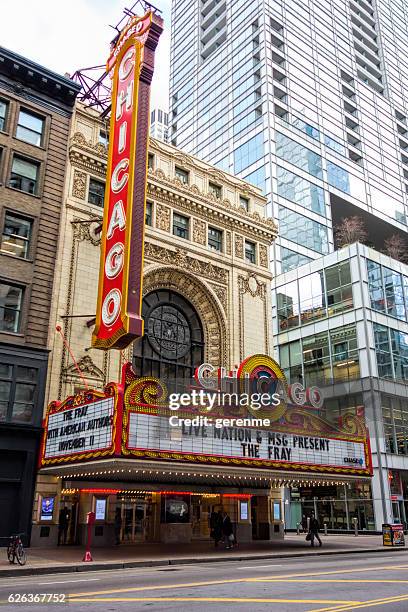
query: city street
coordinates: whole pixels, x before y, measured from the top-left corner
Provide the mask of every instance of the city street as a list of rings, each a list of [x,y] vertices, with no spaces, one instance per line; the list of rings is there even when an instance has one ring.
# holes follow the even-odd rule
[[[0,580],[0,601],[7,611],[17,609],[23,612],[35,609],[60,610],[63,603],[68,603],[71,611],[100,610],[111,612],[123,610],[152,610],[156,611],[197,610],[231,610],[237,608],[254,611],[267,610],[303,612],[312,612],[383,609],[387,611],[406,611],[408,607],[408,556],[404,550],[390,554],[380,553],[368,556],[357,554],[310,558],[243,561],[233,561],[161,568],[146,568],[25,577],[5,578]],[[54,593],[54,601],[58,597],[62,603],[9,603],[10,600],[28,599],[30,594],[38,594],[47,601]]]

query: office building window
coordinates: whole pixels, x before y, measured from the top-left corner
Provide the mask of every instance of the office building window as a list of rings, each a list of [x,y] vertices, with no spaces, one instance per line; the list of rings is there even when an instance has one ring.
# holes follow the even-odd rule
[[[300,254],[284,247],[281,247],[281,269],[282,273],[286,272],[301,266],[313,260],[306,256]]]
[[[293,242],[301,245],[305,247],[323,254],[327,254],[329,249],[327,227],[298,213],[281,206],[279,206],[279,227],[281,237],[285,238]]]
[[[408,382],[408,334],[395,329],[386,327],[377,323],[373,323],[374,332],[375,350],[377,359],[378,375],[381,378],[393,378],[398,381],[404,382]]]
[[[326,305],[326,300],[324,286],[324,276],[322,270],[304,277],[300,278],[298,282],[299,286],[299,300],[300,323],[305,324],[318,320],[327,316]]]
[[[322,188],[291,172],[279,166],[277,168],[277,190],[279,195],[290,201],[298,204],[303,207],[323,215],[325,211],[324,192]]]
[[[329,316],[352,309],[353,307],[353,297],[351,281],[350,263],[348,261],[325,269],[325,279],[327,300],[328,312]]]
[[[20,110],[16,134],[19,139],[36,146],[41,146],[42,142],[44,127],[44,119],[37,116],[25,110]]]
[[[35,401],[37,388],[38,372],[37,368],[14,365],[1,362],[0,365],[0,422],[6,422],[31,423],[33,418]]]
[[[5,101],[0,99],[0,131],[5,131],[6,129],[7,115],[8,107],[8,103]]]
[[[371,307],[380,312],[384,312],[391,316],[407,321],[408,319],[408,277],[401,274],[374,261],[367,260],[367,267],[369,290]]]
[[[349,173],[344,169],[328,161],[327,164],[327,178],[329,185],[330,185],[346,193],[350,193],[350,186]]]
[[[263,166],[243,177],[244,180],[256,186],[264,192],[265,192],[265,180],[266,176],[265,173],[265,167]]]
[[[222,190],[221,186],[211,182],[209,182],[209,188],[208,186],[209,193],[212,193],[217,199],[221,199],[222,195]]]
[[[147,201],[146,204],[145,220],[145,224],[149,226],[152,226],[152,224],[153,218],[152,220],[153,214],[153,204],[151,201]]]
[[[327,332],[322,332],[312,336],[304,338],[302,342],[303,348],[304,382],[305,385],[310,386],[329,383],[331,379],[331,373],[330,352],[328,334]]]
[[[189,172],[176,166],[175,169],[175,174],[178,179],[184,184],[189,184]]]
[[[244,208],[247,212],[249,209],[249,199],[243,196],[240,196],[239,198],[239,202],[240,206]]]
[[[282,287],[277,290],[277,313],[279,330],[282,331],[299,326],[299,306],[298,285],[296,280]]]
[[[323,179],[322,170],[322,161],[321,156],[281,133],[276,132],[276,155],[281,158],[291,163],[297,167],[320,179]]]
[[[173,234],[178,237],[186,239],[190,238],[189,237],[189,218],[175,213],[173,213]]]
[[[332,377],[334,382],[356,379],[360,376],[356,328],[354,324],[341,327],[330,331],[330,341],[332,365],[333,372]]]
[[[27,258],[29,255],[29,251],[32,227],[32,221],[15,215],[6,211],[3,231],[1,241],[1,251],[10,254],[23,258]]]
[[[381,394],[381,400],[382,414],[384,429],[386,447],[388,452],[401,455],[408,455],[408,408],[405,398],[399,398],[395,396]]]
[[[281,368],[283,369],[287,379],[291,384],[298,382],[303,383],[302,351],[301,342],[302,341],[298,340],[293,342],[282,345],[279,347],[280,363]]]
[[[315,140],[320,140],[320,131],[315,127],[298,118],[295,117],[292,122],[292,125]]]
[[[9,186],[30,194],[37,194],[38,190],[39,167],[39,163],[30,161],[14,154],[12,165],[11,173],[9,182]]]
[[[88,202],[96,206],[103,208],[104,204],[105,184],[95,179],[90,178],[88,196]]]
[[[0,331],[16,333],[19,331],[21,314],[22,300],[23,291],[21,287],[4,283],[0,283]]]
[[[208,246],[213,249],[218,251],[222,251],[222,236],[223,232],[220,230],[215,228],[209,227],[208,228]]]
[[[263,157],[264,153],[264,136],[261,132],[239,147],[234,152],[234,170],[237,174]]]
[[[345,147],[339,142],[331,137],[325,134],[324,139],[325,145],[329,148],[343,155],[345,155]]]
[[[248,262],[252,263],[256,263],[256,247],[255,243],[249,241],[245,241],[245,260]]]

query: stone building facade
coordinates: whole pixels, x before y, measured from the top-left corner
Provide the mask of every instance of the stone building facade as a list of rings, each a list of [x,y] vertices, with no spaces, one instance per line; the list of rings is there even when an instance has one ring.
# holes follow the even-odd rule
[[[265,199],[258,189],[164,143],[151,139],[149,157],[145,249],[144,295],[158,289],[167,288],[178,292],[193,305],[202,321],[205,347],[205,361],[230,368],[252,353],[270,353],[272,349],[270,325],[270,295],[269,248],[276,235],[277,229],[273,221],[264,219]],[[100,388],[110,380],[119,380],[120,363],[131,356],[129,349],[121,355],[118,351],[105,352],[90,348],[92,327],[95,314],[99,265],[99,252],[102,203],[94,194],[100,185],[102,193],[106,167],[106,146],[99,140],[106,127],[97,114],[82,105],[77,105],[69,148],[69,161],[62,235],[56,276],[59,280],[54,297],[57,307],[54,324],[60,324],[84,375],[92,387]],[[56,332],[53,346],[52,361],[48,385],[48,400],[61,399],[82,387],[83,383],[60,336]],[[173,228],[177,221],[176,214],[188,219],[187,239],[174,235]],[[220,230],[221,246],[219,251],[209,246],[209,229]],[[213,193],[219,188],[220,198]]]
[[[202,336],[188,367],[207,362],[230,369],[254,353],[272,354],[272,338],[270,324],[270,294],[269,249],[278,231],[273,221],[264,217],[266,200],[258,189],[164,143],[151,139],[149,149],[143,295],[147,313],[150,299],[172,301],[179,311],[184,308],[196,322]],[[70,137],[65,200],[53,299],[56,307],[50,326],[54,330],[51,361],[47,389],[47,401],[60,400],[84,390],[85,386],[101,390],[106,383],[120,381],[121,366],[126,361],[133,361],[137,373],[164,376],[172,366],[152,360],[143,361],[142,339],[126,350],[105,352],[91,348],[91,336],[95,318],[99,269],[100,239],[107,154],[107,126],[97,113],[77,103]],[[39,473],[33,509],[33,545],[56,544],[59,507],[66,502],[71,508],[73,499],[64,496],[64,480]],[[48,495],[57,499],[52,524],[45,525],[41,523],[40,504]],[[60,328],[77,362],[76,366],[56,326]],[[145,337],[149,335],[149,322],[145,312]]]
[[[24,532],[29,537],[31,522],[31,510],[38,450],[40,441],[48,361],[48,334],[53,292],[54,274],[64,190],[67,149],[72,111],[79,88],[74,82],[6,49],[0,48],[0,517],[0,537],[6,537],[15,532]]]

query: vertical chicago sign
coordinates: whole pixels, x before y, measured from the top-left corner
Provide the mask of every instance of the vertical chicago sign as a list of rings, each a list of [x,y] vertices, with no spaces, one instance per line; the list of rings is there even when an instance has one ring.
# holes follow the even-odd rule
[[[143,333],[143,322],[141,314],[145,210],[149,125],[149,109],[150,87],[153,74],[155,50],[163,27],[162,19],[149,11],[143,18],[133,17],[119,35],[107,64],[107,69],[112,77],[112,102],[106,187],[103,224],[96,323],[92,338],[92,346],[102,349],[123,349]]]

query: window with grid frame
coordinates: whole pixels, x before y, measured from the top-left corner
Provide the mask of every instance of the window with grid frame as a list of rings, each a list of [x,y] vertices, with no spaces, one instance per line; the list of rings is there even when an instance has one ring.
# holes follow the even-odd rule
[[[0,99],[0,131],[5,131],[6,129],[7,118],[8,110],[8,102],[4,100]]]
[[[153,203],[151,201],[147,201],[146,204],[145,220],[145,224],[149,226],[152,226],[153,207]]]
[[[9,186],[24,192],[34,195],[38,194],[39,175],[40,163],[15,155],[14,154],[9,182]]]
[[[256,247],[255,243],[249,241],[245,241],[245,257],[246,261],[252,263],[256,263]]]
[[[23,292],[23,288],[16,285],[0,282],[0,331],[6,332],[17,333],[20,327],[21,315]]]
[[[34,414],[34,407],[36,402],[39,370],[37,368],[0,362],[0,422],[11,422],[28,424],[32,422]]]
[[[1,240],[1,252],[9,254],[25,259],[29,257],[31,235],[32,231],[32,220],[19,216],[7,211],[5,215],[4,225]]]
[[[185,239],[189,239],[189,218],[175,213],[173,215],[173,235]]]
[[[183,169],[176,166],[175,169],[175,174],[178,179],[184,184],[189,184],[189,172]]]
[[[41,146],[43,139],[45,119],[25,109],[20,109],[16,133],[17,138],[35,146]]]
[[[208,245],[210,248],[221,252],[222,250],[222,242],[223,234],[222,230],[216,228],[210,227],[208,227]]]
[[[90,178],[88,194],[88,202],[96,206],[103,208],[104,204],[105,184],[102,182],[92,178]]]
[[[217,199],[221,199],[222,195],[222,190],[221,186],[211,182],[209,182],[209,193],[212,193]]]

